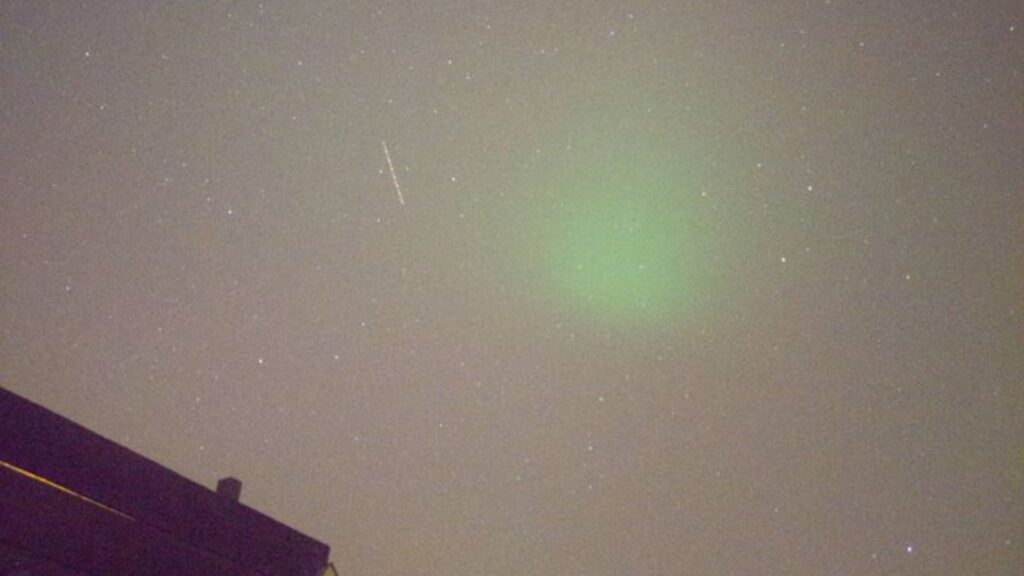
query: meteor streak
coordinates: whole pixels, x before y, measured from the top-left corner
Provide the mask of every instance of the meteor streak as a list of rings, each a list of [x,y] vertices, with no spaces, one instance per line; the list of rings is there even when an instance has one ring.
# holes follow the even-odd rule
[[[405,203],[401,188],[397,177],[389,151],[387,146],[386,141],[382,141],[382,145],[392,180],[394,186],[396,190],[400,204],[404,206]]]

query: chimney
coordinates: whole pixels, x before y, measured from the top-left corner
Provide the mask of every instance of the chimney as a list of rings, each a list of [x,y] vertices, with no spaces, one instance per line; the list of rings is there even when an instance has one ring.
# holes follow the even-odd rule
[[[242,486],[242,482],[235,478],[229,476],[218,481],[216,492],[221,497],[234,502],[239,502]]]

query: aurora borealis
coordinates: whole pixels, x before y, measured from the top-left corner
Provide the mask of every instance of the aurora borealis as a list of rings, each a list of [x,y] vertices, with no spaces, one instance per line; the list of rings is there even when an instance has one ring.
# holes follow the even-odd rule
[[[210,487],[228,474],[243,480],[242,502],[330,544],[340,573],[351,575],[942,575],[1010,576],[1024,563],[1024,353],[1024,219],[1024,49],[1020,1],[917,1],[437,2],[303,0],[225,3],[4,1],[0,10],[0,384]]]
[[[682,151],[606,128],[602,133],[574,141],[576,147],[546,167],[536,182],[528,182],[538,198],[526,212],[530,219],[522,226],[527,231],[520,243],[519,263],[542,293],[569,310],[589,319],[621,326],[676,325],[706,307],[715,272],[714,262],[723,258],[724,246],[714,241],[714,215],[707,205],[707,184],[687,163],[695,161]]]

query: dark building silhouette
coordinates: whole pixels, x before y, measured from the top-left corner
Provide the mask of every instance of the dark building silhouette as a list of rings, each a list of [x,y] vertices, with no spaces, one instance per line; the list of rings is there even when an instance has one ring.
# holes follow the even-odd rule
[[[223,478],[214,492],[7,390],[0,388],[0,576],[131,576],[317,576],[334,571],[328,564],[329,547],[238,502],[243,484],[235,478]]]

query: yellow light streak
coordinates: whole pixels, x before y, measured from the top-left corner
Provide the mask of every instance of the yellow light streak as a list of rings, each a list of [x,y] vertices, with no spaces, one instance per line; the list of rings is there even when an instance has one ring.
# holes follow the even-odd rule
[[[63,493],[79,499],[100,508],[130,520],[134,521],[135,518],[71,490],[52,481],[26,470],[3,461],[0,461],[0,466],[8,469],[20,475],[59,491]]]

